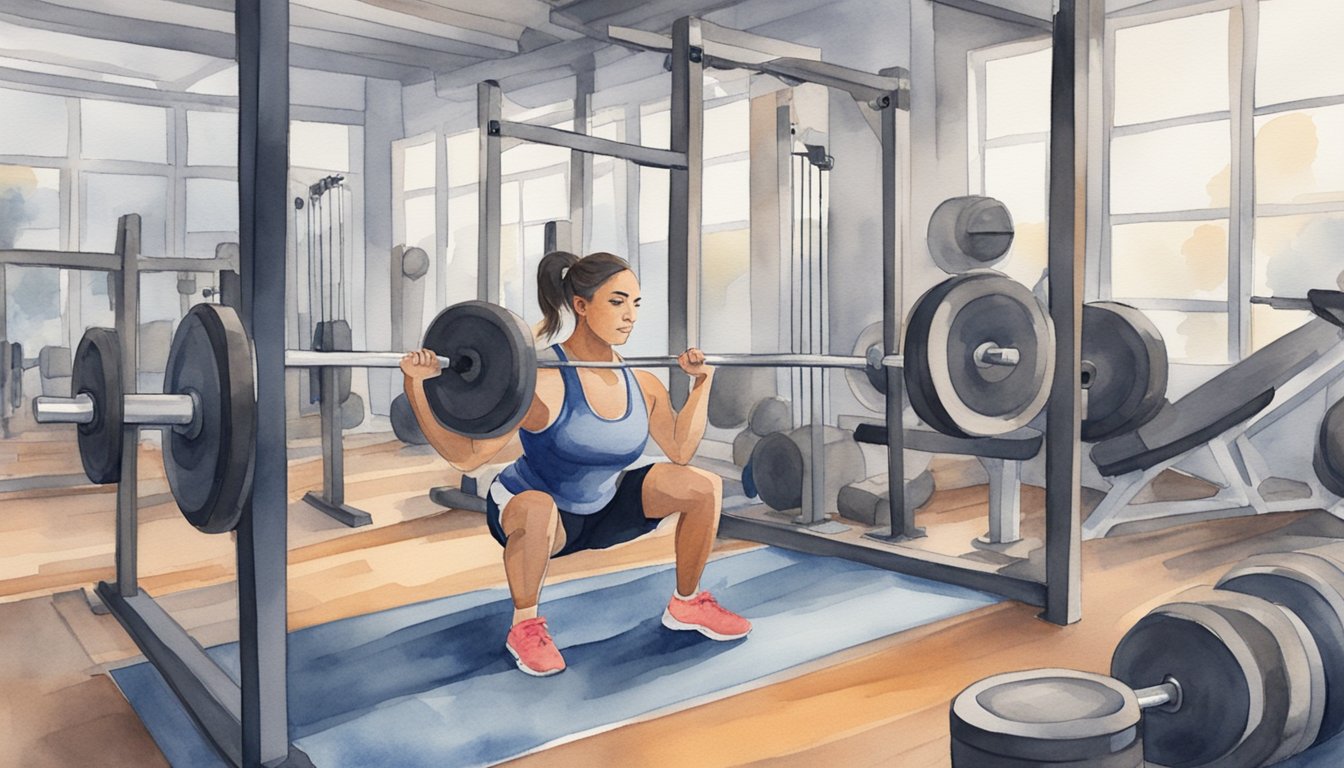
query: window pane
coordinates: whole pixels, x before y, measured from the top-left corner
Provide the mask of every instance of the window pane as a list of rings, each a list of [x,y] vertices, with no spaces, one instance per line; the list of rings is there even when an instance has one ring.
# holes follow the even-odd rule
[[[403,191],[409,191],[434,187],[436,182],[435,146],[433,142],[405,147],[404,154]]]
[[[81,156],[87,159],[109,159],[161,163],[167,163],[167,109],[133,104],[85,99],[81,101]]]
[[[1226,220],[1201,222],[1158,222],[1118,225],[1112,228],[1111,250],[1112,276],[1112,295],[1117,298],[1227,299],[1228,227]]]
[[[1189,312],[1145,310],[1145,314],[1163,335],[1169,358],[1173,362],[1204,363],[1227,363],[1228,331],[1228,321],[1226,313],[1208,312],[1193,313]]]
[[[626,257],[626,228],[624,212],[624,194],[617,195],[616,176],[608,165],[607,170],[596,174],[593,181],[591,216],[591,233],[589,239],[589,250],[594,251],[607,251]]]
[[[111,252],[115,249],[117,222],[122,214],[137,213],[141,216],[141,240],[142,254],[149,256],[165,256],[166,211],[167,207],[167,181],[166,177],[85,173],[84,177],[86,186],[86,197],[81,216],[81,250]]]
[[[703,173],[703,224],[707,225],[748,220],[750,204],[749,183],[749,162],[745,160],[706,166]]]
[[[473,130],[446,138],[446,145],[449,185],[456,187],[478,183],[479,147],[477,132]]]
[[[404,203],[405,217],[404,223],[405,245],[423,248],[427,254],[435,253],[436,227],[436,200],[433,194],[406,199]]]
[[[704,348],[729,352],[751,352],[749,229],[737,229],[707,234],[702,238],[701,297],[701,344]]]
[[[658,111],[641,115],[641,145],[665,149],[669,148],[670,130],[670,113],[666,108]]]
[[[338,124],[292,121],[290,131],[290,166],[308,168],[331,172],[349,172],[349,127]]]
[[[25,357],[37,357],[42,346],[67,344],[62,332],[61,270],[45,268],[11,266],[6,268],[7,298],[4,309],[9,339],[22,341]],[[96,279],[106,285],[104,273],[96,273]]]
[[[1251,305],[1251,351],[1258,350],[1287,333],[1301,326],[1315,316],[1309,311],[1283,310],[1261,305]]]
[[[541,169],[558,165],[568,165],[571,151],[563,147],[524,143],[505,150],[501,154],[501,171],[503,175],[508,175]]]
[[[1344,200],[1344,105],[1305,110],[1255,118],[1255,142],[1256,158],[1255,197],[1257,203],[1306,203]]]
[[[0,249],[38,247],[29,244],[34,237],[48,238],[38,232],[57,231],[59,240],[60,216],[60,178],[58,170],[23,166],[0,166]]]
[[[743,100],[704,110],[703,157],[707,159],[735,153],[746,152],[749,148],[749,135],[748,130],[749,116],[748,101]]]
[[[668,170],[640,167],[639,172],[640,189],[639,202],[639,235],[641,243],[666,241],[668,230],[669,192],[669,174]]]
[[[985,67],[986,139],[1015,134],[1049,132],[1050,106],[1049,102],[1051,50],[1046,48],[1032,53],[987,61]]]
[[[1111,146],[1111,213],[1159,212],[1228,207],[1230,190],[1230,141],[1228,121],[1216,121],[1113,138]]]
[[[0,89],[0,113],[5,116],[0,122],[0,154],[12,154],[63,157],[68,155],[68,116],[65,98],[57,96],[5,89]]]
[[[535,274],[530,277],[523,274],[520,259],[519,227],[515,225],[503,227],[500,234],[500,276],[504,306],[517,314],[525,316],[526,312],[523,295],[525,289],[524,282],[535,282]]]
[[[236,181],[211,179],[194,179],[186,179],[187,205],[187,232],[237,232],[239,207]]]
[[[985,150],[985,194],[1004,202],[1012,216],[1015,233],[1008,255],[996,268],[1028,286],[1034,285],[1040,278],[1047,262],[1046,198],[1047,194],[1047,144],[1040,142]]]
[[[549,220],[568,220],[570,216],[566,175],[562,172],[543,177],[523,181],[523,195],[524,215],[526,222],[537,222]]]
[[[501,223],[505,224],[518,223],[520,216],[519,189],[521,185],[519,182],[509,182],[501,185]]]
[[[1340,74],[1344,69],[1344,51],[1339,43],[1344,37],[1344,18],[1337,0],[1263,0],[1260,4],[1259,51],[1256,67],[1256,102],[1259,106],[1344,92]]]
[[[640,245],[638,269],[642,299],[637,325],[626,346],[619,352],[625,356],[668,354],[668,299],[667,244],[665,240]],[[667,378],[663,375],[662,379],[666,384]],[[659,371],[665,373],[666,369]]]
[[[1114,121],[1117,126],[1182,116],[1229,110],[1228,11],[1219,11],[1117,30],[1115,37],[1115,98]]]
[[[476,192],[450,197],[448,205],[448,225],[447,266],[445,272],[448,304],[476,298],[478,254],[477,231],[478,200]]]
[[[1310,288],[1335,288],[1344,271],[1344,213],[1271,217],[1258,217],[1255,222],[1254,265],[1254,292],[1258,295],[1289,297],[1304,297]]]
[[[529,326],[533,326],[543,319],[538,301],[536,276],[541,259],[544,255],[544,223],[523,227],[523,279],[521,280],[523,316],[524,320]]]
[[[188,165],[237,166],[237,139],[238,115],[230,112],[212,112],[188,111]]]

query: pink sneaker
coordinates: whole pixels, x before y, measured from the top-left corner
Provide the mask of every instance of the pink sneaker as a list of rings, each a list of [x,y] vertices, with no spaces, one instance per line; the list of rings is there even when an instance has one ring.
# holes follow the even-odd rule
[[[682,600],[673,596],[663,614],[662,622],[665,627],[676,630],[694,630],[714,640],[721,641],[735,640],[746,636],[751,631],[751,623],[746,619],[721,607],[709,592],[703,591],[689,600]]]
[[[527,674],[540,677],[549,676],[563,671],[566,666],[564,661],[547,630],[545,619],[538,617],[520,622],[511,629],[506,639],[506,648],[515,659],[519,669]]]

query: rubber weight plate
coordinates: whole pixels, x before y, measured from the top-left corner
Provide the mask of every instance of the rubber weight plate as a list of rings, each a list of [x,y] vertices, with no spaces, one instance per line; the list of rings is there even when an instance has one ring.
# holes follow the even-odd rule
[[[1167,387],[1168,361],[1165,344],[1159,331],[1141,311],[1129,306],[1113,302],[1096,302],[1084,305],[1082,337],[1082,385],[1087,391],[1087,410],[1081,426],[1082,440],[1093,442],[1137,429],[1155,416],[1163,404]]]
[[[952,701],[950,716],[953,765],[959,768],[977,768],[984,766],[1060,764],[1099,766],[1143,766],[1140,707],[1133,691],[1118,681],[1105,676],[1065,669],[1041,669],[995,675],[969,686]]]
[[[1328,408],[1319,430],[1313,457],[1313,467],[1318,478],[1324,487],[1339,496],[1344,496],[1344,398]]]
[[[90,328],[85,331],[77,348],[72,368],[71,395],[86,394],[93,400],[94,421],[78,425],[78,443],[81,460],[86,476],[95,484],[115,483],[120,481],[123,441],[123,393],[121,368],[121,347],[115,330],[104,328]]]
[[[425,445],[429,442],[424,435],[407,397],[404,392],[398,394],[391,402],[389,416],[393,431],[397,438],[403,442],[413,445]]]
[[[1002,435],[1026,425],[1045,407],[1054,366],[1054,336],[1048,315],[1028,288],[999,273],[983,269],[951,277],[929,290],[917,301],[908,324],[905,339],[905,381],[911,405],[922,420],[939,431],[957,437]],[[1019,363],[1009,366],[979,364],[975,353],[986,345],[1018,349]]]
[[[164,430],[164,464],[172,493],[185,518],[202,532],[215,533],[233,530],[239,521],[250,486],[253,465],[256,416],[254,379],[250,340],[234,309],[218,304],[198,304],[192,307],[179,325],[173,339],[164,376],[164,393],[192,395],[197,404],[197,418],[188,430]]]
[[[430,323],[423,340],[423,346],[453,362],[438,375],[425,381],[425,392],[437,420],[447,429],[479,439],[496,437],[514,430],[529,408],[534,395],[536,376],[536,353],[531,331],[518,316],[498,305],[479,301],[468,301],[446,308]]]
[[[1181,595],[1178,601],[1158,607],[1138,622],[1119,642],[1112,659],[1112,675],[1135,689],[1153,686],[1173,677],[1181,686],[1182,703],[1175,712],[1156,707],[1145,714],[1144,733],[1146,759],[1173,768],[1210,765],[1260,766],[1286,743],[1302,739],[1312,723],[1311,681],[1290,668],[1307,662],[1298,634],[1283,612],[1259,598],[1198,587]]]
[[[1302,621],[1312,637],[1321,657],[1325,689],[1322,722],[1315,743],[1323,742],[1344,730],[1344,566],[1328,548],[1295,552],[1277,553],[1254,556],[1231,569],[1217,584],[1218,589],[1254,595],[1284,607]]]
[[[879,413],[885,413],[885,397],[886,387],[885,368],[868,365],[863,369],[847,368],[844,373],[846,381],[851,391],[860,404],[869,410]],[[853,355],[868,358],[871,349],[876,348],[872,354],[880,359],[883,354],[883,324],[879,321],[866,326],[858,335],[852,351]]]

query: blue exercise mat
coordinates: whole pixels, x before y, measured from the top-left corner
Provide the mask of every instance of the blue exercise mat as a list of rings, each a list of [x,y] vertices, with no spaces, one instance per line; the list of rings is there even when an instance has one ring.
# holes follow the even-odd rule
[[[694,632],[674,632],[661,627],[660,616],[675,583],[672,565],[652,566],[547,586],[541,608],[569,667],[562,675],[536,679],[519,672],[503,646],[512,611],[507,589],[482,590],[302,629],[289,635],[290,738],[320,766],[398,767],[490,765],[581,734],[610,728],[652,712],[697,704],[769,675],[869,641],[996,603],[996,596],[836,559],[765,547],[711,561],[701,582],[726,606],[753,620],[753,633],[742,641],[714,642]],[[156,670],[146,662],[112,671],[114,678],[172,765],[193,768],[226,765],[198,732]],[[225,644],[208,651],[236,680],[238,675],[238,645]]]

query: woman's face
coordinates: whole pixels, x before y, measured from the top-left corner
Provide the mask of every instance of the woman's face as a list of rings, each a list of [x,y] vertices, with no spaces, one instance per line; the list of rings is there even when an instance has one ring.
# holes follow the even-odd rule
[[[639,282],[631,270],[624,270],[609,278],[599,286],[591,301],[575,296],[574,303],[577,316],[588,325],[593,333],[612,346],[622,345],[628,340],[637,319],[640,300]]]

